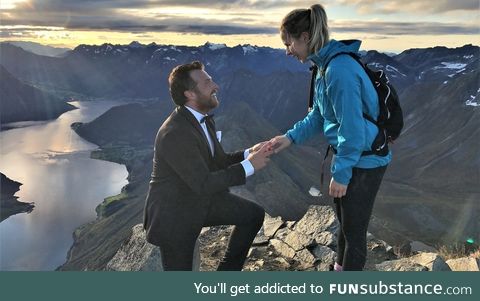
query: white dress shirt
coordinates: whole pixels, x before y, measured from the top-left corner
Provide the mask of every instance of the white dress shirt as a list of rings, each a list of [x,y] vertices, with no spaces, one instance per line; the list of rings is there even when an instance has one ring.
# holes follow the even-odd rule
[[[188,106],[185,106],[194,116],[196,118],[204,132],[204,133],[207,138],[212,156],[214,155],[214,144],[212,138],[209,133],[205,122],[201,123],[200,120],[206,116],[207,116],[193,109]],[[247,158],[249,154],[249,149],[244,150],[244,159],[241,163],[244,169],[246,176],[247,177],[248,177],[254,174],[254,168],[250,161]],[[221,134],[220,134],[216,136],[221,136]]]

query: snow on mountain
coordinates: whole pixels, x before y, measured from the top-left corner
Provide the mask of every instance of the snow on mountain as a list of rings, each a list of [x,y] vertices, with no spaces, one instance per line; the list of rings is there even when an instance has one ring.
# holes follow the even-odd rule
[[[476,95],[470,95],[469,100],[468,98],[465,102],[465,105],[469,106],[473,106],[475,107],[480,106],[480,104],[479,100],[477,100],[478,95],[479,97],[480,91],[480,87],[477,91]]]
[[[242,46],[242,50],[243,48],[244,55],[251,54],[259,51],[258,50],[257,48],[250,45],[244,45],[246,46]]]
[[[211,50],[213,51],[225,48],[228,46],[225,44],[217,44],[208,42],[204,45],[207,47]]]

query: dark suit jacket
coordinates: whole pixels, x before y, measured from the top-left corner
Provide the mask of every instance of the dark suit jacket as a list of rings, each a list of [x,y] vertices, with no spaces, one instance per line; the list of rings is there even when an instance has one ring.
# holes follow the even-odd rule
[[[232,153],[225,153],[216,137],[214,128],[208,127],[211,138],[214,143],[215,153],[213,158],[204,133],[195,117],[184,106],[176,108],[159,129],[156,137],[154,153],[152,178],[146,202],[144,214],[144,227],[147,233],[147,241],[154,244],[159,245],[162,239],[162,235],[183,235],[189,231],[197,231],[207,213],[212,197],[219,197],[224,193],[228,193],[228,187],[245,184],[246,178],[245,171],[240,163],[244,158],[243,151]]]

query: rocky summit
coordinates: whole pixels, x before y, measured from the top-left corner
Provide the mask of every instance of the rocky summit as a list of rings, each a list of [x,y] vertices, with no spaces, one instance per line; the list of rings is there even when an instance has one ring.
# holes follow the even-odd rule
[[[244,266],[244,271],[329,271],[334,262],[336,256],[335,233],[339,225],[332,208],[328,206],[312,205],[300,221],[284,221],[279,217],[272,217],[267,214],[262,228],[259,232],[250,250]],[[400,258],[396,254],[393,247],[369,233],[368,237],[368,257],[365,269],[381,271],[479,271],[480,262],[478,258],[468,257],[453,259],[446,261],[437,253],[419,251],[408,257]],[[131,236],[120,248],[116,254],[107,265],[107,270],[116,271],[161,271],[161,261],[159,248],[146,242],[142,224],[133,227]],[[194,270],[207,271],[215,270],[224,253],[233,226],[217,226],[203,229],[198,241],[194,257]]]

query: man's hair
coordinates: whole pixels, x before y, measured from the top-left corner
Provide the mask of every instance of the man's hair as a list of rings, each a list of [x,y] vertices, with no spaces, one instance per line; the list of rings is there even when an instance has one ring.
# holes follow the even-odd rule
[[[169,85],[169,90],[173,101],[176,105],[180,106],[184,105],[188,101],[184,94],[185,91],[194,89],[196,86],[196,82],[191,78],[190,73],[193,70],[203,70],[204,66],[201,62],[197,61],[192,62],[187,64],[180,65],[174,68],[171,72],[168,79]]]
[[[327,22],[327,15],[322,5],[316,4],[307,9],[296,9],[287,14],[282,21],[280,29],[282,36],[288,35],[294,38],[298,39],[304,31],[305,32],[309,33],[310,37],[308,44],[309,50],[309,54],[317,53],[323,46],[329,42],[329,30]]]

